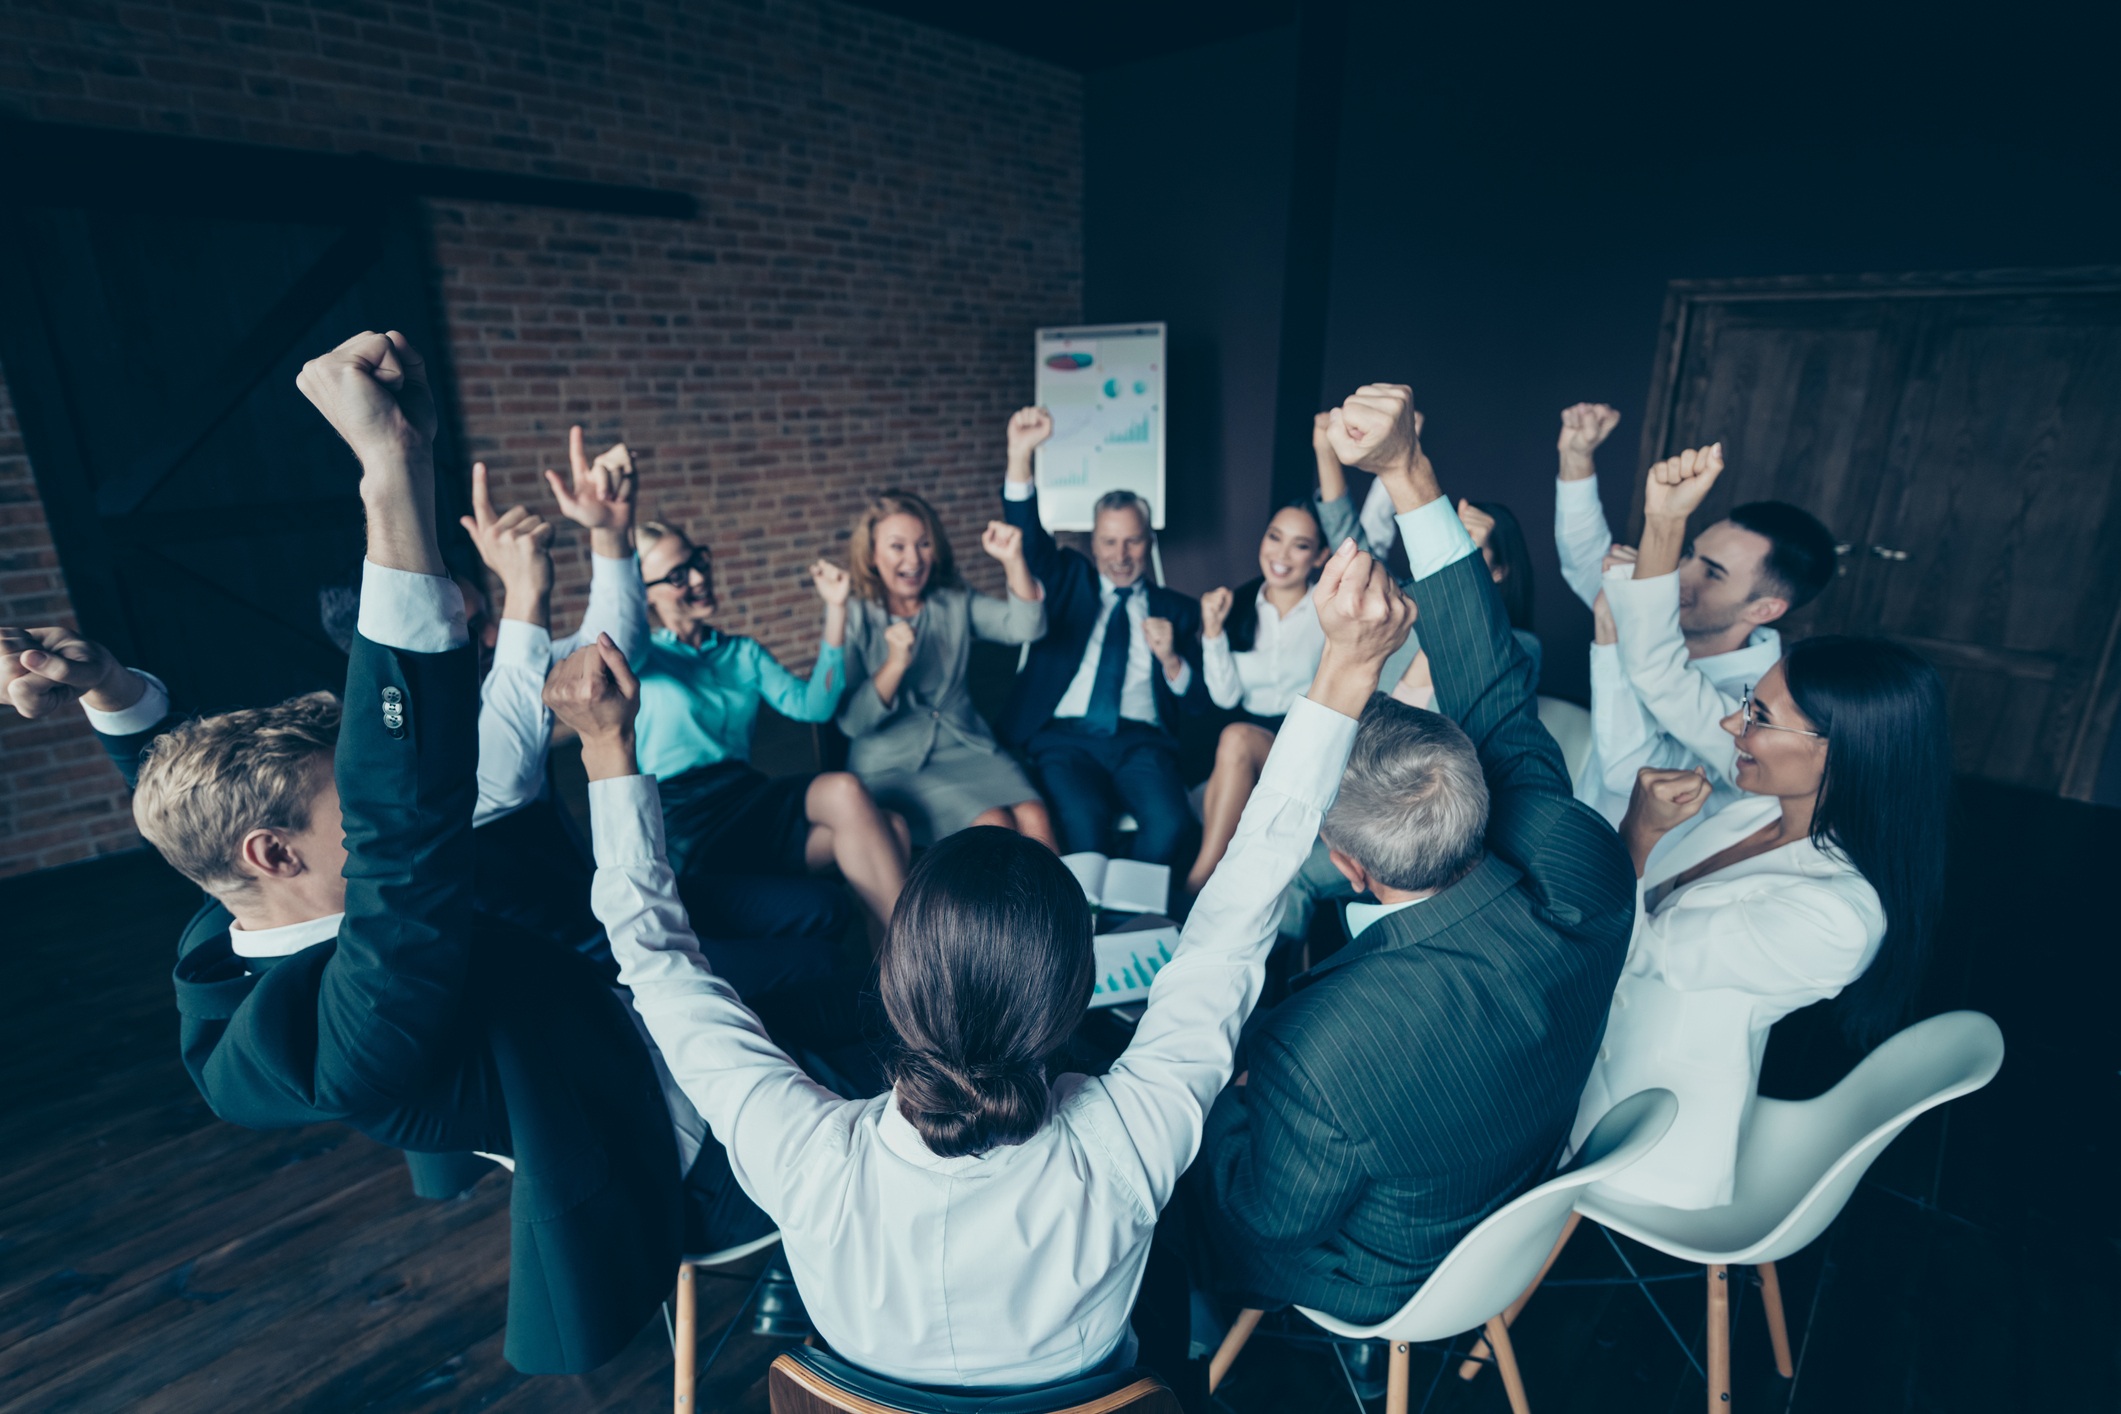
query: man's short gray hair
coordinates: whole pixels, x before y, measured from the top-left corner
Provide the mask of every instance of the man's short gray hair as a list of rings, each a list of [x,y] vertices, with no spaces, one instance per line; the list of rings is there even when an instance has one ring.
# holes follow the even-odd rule
[[[1328,845],[1360,863],[1373,880],[1398,890],[1417,892],[1439,889],[1456,881],[1474,866],[1482,852],[1489,805],[1487,784],[1473,743],[1456,723],[1439,714],[1412,707],[1379,694],[1366,705],[1336,801],[1323,822],[1321,835]]]
[[[1130,510],[1139,515],[1144,532],[1153,534],[1153,523],[1150,506],[1146,498],[1131,490],[1117,489],[1103,494],[1094,504],[1092,520],[1108,511]]]

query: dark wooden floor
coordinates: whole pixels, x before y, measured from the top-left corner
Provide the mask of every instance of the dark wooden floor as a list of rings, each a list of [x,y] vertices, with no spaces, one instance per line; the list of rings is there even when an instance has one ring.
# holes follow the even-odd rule
[[[166,964],[193,894],[149,856],[132,856],[0,885],[8,980],[0,1005],[0,1414],[22,1411],[564,1411],[668,1409],[671,1359],[659,1321],[592,1379],[525,1379],[501,1361],[508,1179],[497,1172],[451,1203],[413,1199],[398,1156],[334,1126],[260,1135],[217,1122],[195,1096],[178,1062]],[[1925,1010],[1978,1006],[2002,1023],[2011,1053],[1994,1087],[1918,1124],[1884,1157],[1830,1234],[1784,1267],[1785,1295],[1801,1357],[1796,1381],[1774,1375],[1754,1295],[1740,1293],[1734,1405],[1744,1411],[1981,1411],[2120,1408],[2121,1259],[2112,1196],[2121,1105],[2114,1010],[2121,971],[2107,883],[2121,854],[2121,814],[1970,787],[1955,814],[1953,910]],[[1517,1348],[1539,1414],[1699,1410],[1704,1386],[1637,1292],[1592,1283],[1620,1271],[1603,1242],[1579,1238],[1518,1327]],[[1222,1393],[1236,1414],[1352,1407],[1330,1352],[1263,1338],[1241,1360]],[[1805,1014],[1777,1029],[1766,1088],[1792,1096],[1824,1089],[1851,1063],[1827,1026]],[[699,1392],[701,1409],[764,1411],[763,1373],[778,1345],[738,1334]],[[1704,1301],[1692,1277],[1656,1287],[1677,1328],[1698,1347]],[[1492,1373],[1469,1385],[1444,1377],[1435,1409],[1505,1410]],[[748,1270],[703,1286],[703,1324],[711,1330],[743,1299]],[[1416,1403],[1442,1353],[1416,1357]],[[1639,1267],[1671,1273],[1677,1264],[1629,1247]]]

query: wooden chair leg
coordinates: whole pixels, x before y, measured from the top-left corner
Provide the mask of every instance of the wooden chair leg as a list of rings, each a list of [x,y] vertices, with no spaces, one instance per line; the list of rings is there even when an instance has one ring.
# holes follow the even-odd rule
[[[1713,1264],[1707,1267],[1707,1407],[1711,1414],[1726,1414],[1730,1405],[1731,1383],[1730,1369],[1729,1274],[1727,1265]]]
[[[675,1414],[696,1414],[697,1300],[695,1270],[688,1264],[681,1263],[677,1279],[675,1319],[673,1325]]]
[[[1541,1268],[1528,1287],[1502,1314],[1501,1318],[1506,1328],[1512,1325],[1543,1281],[1570,1240],[1581,1218],[1581,1214],[1571,1210],[1560,1235]],[[1491,1356],[1490,1343],[1483,1338],[1476,1341],[1467,1358],[1460,1366],[1458,1375],[1461,1380],[1470,1381],[1478,1375]]]
[[[1513,1414],[1529,1414],[1529,1405],[1507,1325],[1500,1316],[1489,1320],[1486,1325],[1488,1343],[1493,1347],[1495,1365],[1503,1381]]]
[[[1208,1377],[1208,1388],[1211,1394],[1216,1389],[1253,1333],[1263,1315],[1263,1310],[1249,1308],[1241,1311],[1211,1360]]]
[[[1386,1414],[1407,1414],[1410,1390],[1410,1343],[1403,1341],[1393,1341],[1390,1347],[1386,1404]]]
[[[1794,1369],[1784,1309],[1779,1284],[1779,1278],[1775,1265],[1771,1262],[1758,1264],[1757,1271],[1762,1285],[1762,1301],[1778,1373],[1785,1379],[1794,1379]]]

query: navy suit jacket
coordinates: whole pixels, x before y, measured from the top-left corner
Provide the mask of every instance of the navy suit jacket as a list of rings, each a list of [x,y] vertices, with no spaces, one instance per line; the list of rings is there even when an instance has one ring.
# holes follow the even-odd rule
[[[1430,654],[1439,711],[1459,722],[1477,748],[1491,796],[1485,856],[1456,884],[1383,918],[1297,980],[1289,1000],[1253,1019],[1239,1063],[1249,1083],[1225,1091],[1211,1110],[1189,1185],[1206,1210],[1221,1285],[1258,1307],[1297,1303],[1353,1322],[1377,1322],[1403,1305],[1451,1248],[1484,1216],[1548,1174],[1568,1133],[1605,1024],[1634,919],[1635,871],[1616,832],[1573,796],[1560,751],[1537,718],[1532,664],[1514,636],[1482,557],[1471,554],[1413,585],[1424,649]]]
[[[1091,634],[1104,613],[1098,570],[1086,556],[1058,545],[1040,523],[1036,495],[1021,501],[1004,499],[1004,519],[1022,530],[1028,567],[1045,589],[1047,626],[1045,636],[1033,644],[996,729],[1002,742],[1019,749],[1048,721],[1080,669]],[[1182,718],[1206,711],[1210,703],[1203,676],[1199,601],[1161,586],[1147,585],[1147,613],[1172,621],[1176,646],[1191,668],[1188,690],[1183,696],[1172,692],[1159,665],[1151,675],[1160,724],[1167,732],[1175,732]]]
[[[472,827],[477,749],[475,666],[470,648],[435,655],[396,651],[357,637],[352,649],[335,768],[349,853],[345,918],[337,938],[279,959],[245,959],[232,952],[227,908],[210,900],[183,930],[174,977],[183,1062],[217,1116],[259,1130],[337,1120],[383,1143],[416,1153],[482,1150],[514,1158],[506,1358],[525,1373],[581,1373],[610,1360],[637,1334],[667,1292],[686,1235],[677,1148],[652,1061],[626,1010],[597,966],[556,940],[475,910]],[[131,783],[143,748],[168,722],[148,732],[103,741]],[[387,690],[403,704],[402,724],[393,735],[380,707]]]

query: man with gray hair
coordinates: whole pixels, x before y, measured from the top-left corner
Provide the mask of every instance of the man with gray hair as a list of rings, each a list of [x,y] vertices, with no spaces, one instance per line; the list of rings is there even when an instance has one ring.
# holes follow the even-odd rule
[[[1239,1059],[1240,1080],[1214,1104],[1188,1185],[1201,1230],[1184,1235],[1197,1280],[1254,1308],[1301,1304],[1356,1323],[1378,1321],[1403,1305],[1458,1240],[1502,1203],[1543,1179],[1556,1164],[1601,1037],[1634,919],[1635,879],[1626,848],[1598,813],[1574,799],[1559,749],[1537,720],[1531,662],[1515,639],[1495,586],[1419,447],[1407,388],[1371,384],[1332,414],[1331,437],[1342,462],[1376,472],[1391,491],[1412,568],[1423,646],[1431,658],[1437,713],[1377,697],[1365,712],[1345,777],[1321,831],[1335,868],[1378,901],[1347,906],[1348,944],[1295,980],[1292,997],[1254,1021]]]

